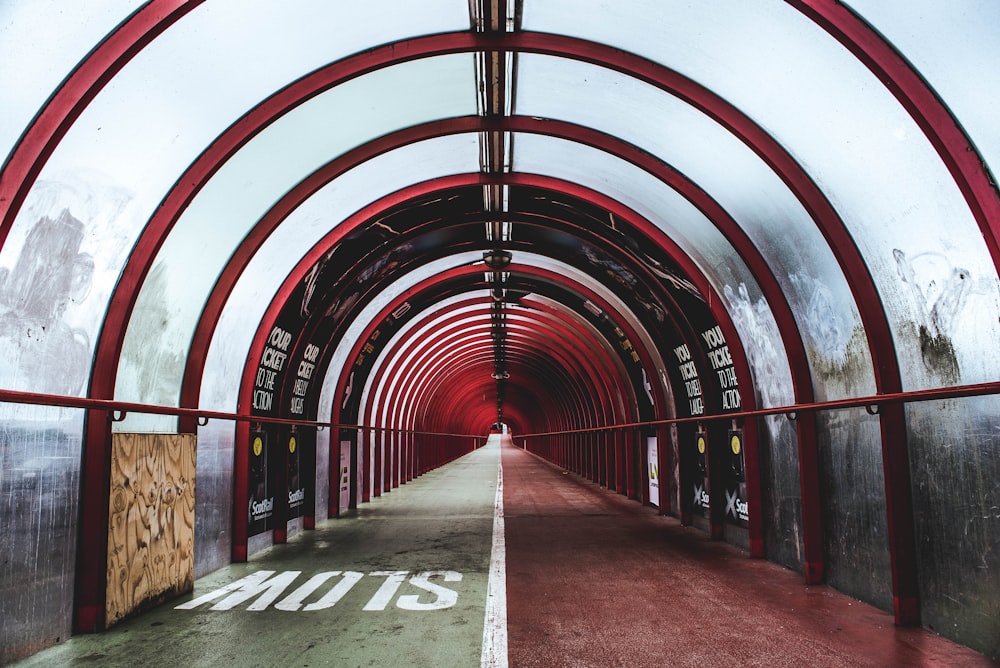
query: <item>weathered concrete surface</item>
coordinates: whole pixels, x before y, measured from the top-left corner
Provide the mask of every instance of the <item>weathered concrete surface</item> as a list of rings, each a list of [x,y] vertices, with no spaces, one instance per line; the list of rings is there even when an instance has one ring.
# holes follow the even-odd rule
[[[22,666],[98,665],[103,666],[339,666],[478,666],[480,662],[497,478],[498,448],[490,445],[412,481],[360,508],[353,516],[328,522],[250,559],[249,563],[232,565],[196,581],[194,595],[178,599],[99,635],[78,636],[16,664]],[[176,607],[260,571],[275,571],[269,579],[284,578],[289,582],[262,611],[248,608],[266,601],[267,591],[238,603],[227,610],[211,609],[225,602],[225,593],[190,610]],[[296,606],[291,594],[315,575],[332,571],[360,573],[360,578],[334,606],[319,610],[306,610],[345,577],[333,575],[292,611],[278,608]],[[380,602],[376,594],[389,579],[385,572],[406,573],[394,594]],[[461,574],[460,582],[441,573],[427,577],[428,588],[415,585],[413,577],[428,570]],[[442,609],[414,610],[400,608],[446,606],[454,595],[454,604]]]

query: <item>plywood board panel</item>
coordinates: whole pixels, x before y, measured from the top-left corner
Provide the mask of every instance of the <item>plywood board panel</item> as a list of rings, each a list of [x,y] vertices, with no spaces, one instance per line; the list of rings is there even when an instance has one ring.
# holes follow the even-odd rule
[[[194,577],[194,533],[196,434],[148,434],[118,433],[113,435],[109,511],[106,626],[111,625],[134,612],[193,589]]]

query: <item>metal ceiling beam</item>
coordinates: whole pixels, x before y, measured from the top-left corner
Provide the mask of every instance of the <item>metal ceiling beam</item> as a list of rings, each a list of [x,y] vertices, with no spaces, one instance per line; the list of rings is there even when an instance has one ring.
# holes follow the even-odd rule
[[[476,336],[476,330],[468,331],[468,314],[464,313],[440,320],[434,319],[434,335],[430,337],[416,334],[422,329],[415,327],[402,339],[395,344],[393,351],[386,353],[383,364],[392,368],[394,375],[413,374],[412,364],[404,363],[409,345],[446,352],[436,353],[439,363],[431,364],[431,368],[438,368],[440,364],[457,363],[463,358],[462,350],[454,348],[456,338],[466,340]],[[551,326],[539,321],[538,326],[542,328],[532,340],[539,350],[547,350],[549,356],[559,360],[568,368],[574,367],[573,359],[580,360],[575,364],[583,364],[585,368],[578,369],[578,374],[590,378],[611,378],[617,372],[599,371],[591,366],[595,361],[604,357],[597,353],[596,341],[583,348],[572,342],[581,336],[583,332],[577,331],[570,340],[565,338],[554,348],[549,342],[549,337],[544,331],[550,331]],[[519,310],[511,324],[514,340],[519,342],[525,339],[526,327],[521,321],[536,315]],[[480,351],[491,352],[485,336],[478,336],[482,341],[479,345]],[[370,400],[377,404],[383,401],[388,397],[376,396],[372,393]],[[479,325],[478,332],[482,334],[488,333],[488,325]],[[520,361],[520,356],[511,358],[510,364],[515,367]],[[564,357],[564,352],[575,351],[573,357]],[[564,330],[563,337],[571,336],[570,330]],[[549,320],[552,316],[545,316],[543,320]],[[444,371],[433,371],[438,375]]]

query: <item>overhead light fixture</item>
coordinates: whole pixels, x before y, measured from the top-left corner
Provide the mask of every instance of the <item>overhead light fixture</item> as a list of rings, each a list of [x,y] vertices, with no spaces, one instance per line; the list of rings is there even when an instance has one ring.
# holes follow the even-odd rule
[[[510,251],[499,249],[495,249],[484,252],[483,259],[486,265],[490,268],[496,271],[501,270],[509,266],[512,260],[512,255]]]

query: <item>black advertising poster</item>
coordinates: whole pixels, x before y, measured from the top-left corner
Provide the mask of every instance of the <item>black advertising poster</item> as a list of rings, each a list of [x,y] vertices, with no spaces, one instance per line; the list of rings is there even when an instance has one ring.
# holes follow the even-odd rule
[[[314,498],[313,463],[315,455],[315,437],[312,429],[300,429],[291,432],[287,437],[285,450],[286,458],[287,518],[291,519],[312,514],[306,510],[309,503]]]
[[[256,372],[252,400],[252,405],[255,415],[272,415],[275,409],[274,402],[274,395],[281,385],[281,380],[286,370],[289,351],[289,347],[292,341],[292,334],[281,327],[275,326],[270,333]]]
[[[694,455],[695,471],[692,477],[693,483],[693,491],[692,514],[707,518],[710,505],[709,498],[708,471],[708,437],[706,432],[699,431],[694,434]]]
[[[274,489],[272,469],[269,459],[269,434],[262,430],[251,431],[250,438],[248,489],[249,493],[248,508],[248,536],[257,535],[272,528],[271,519],[274,513]]]
[[[688,411],[691,416],[703,415],[705,411],[701,384],[698,375],[697,367],[686,343],[676,347],[673,351],[677,359],[680,376],[684,384],[686,395],[688,399]]]
[[[293,430],[286,439],[286,476],[287,498],[287,519],[301,517],[305,499],[305,493],[301,462],[301,443],[299,435]]]
[[[302,357],[295,366],[295,376],[291,391],[291,395],[289,406],[289,411],[292,417],[299,418],[305,414],[305,401],[320,353],[320,348],[314,344],[308,343],[302,352]]]
[[[350,440],[342,439],[340,442],[339,461],[340,465],[340,478],[338,490],[338,514],[347,510],[350,506],[351,478],[351,454],[354,443]]]
[[[741,400],[736,373],[730,351],[720,326],[716,326],[702,333],[702,337],[706,345],[706,354],[712,370],[716,373],[722,401],[721,405],[722,411],[737,411],[741,409]]]
[[[743,447],[743,434],[741,430],[730,430],[728,434],[728,447],[725,460],[727,464],[724,469],[726,492],[726,506],[725,517],[726,521],[740,526],[748,526],[748,509]]]

